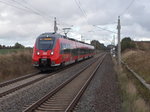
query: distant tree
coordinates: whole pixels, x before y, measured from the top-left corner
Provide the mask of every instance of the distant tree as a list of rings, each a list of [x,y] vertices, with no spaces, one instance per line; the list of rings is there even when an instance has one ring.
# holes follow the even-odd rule
[[[8,49],[11,49],[13,47],[11,46],[7,46]]]
[[[13,46],[0,45],[0,49],[10,49],[15,47]]]
[[[7,47],[4,45],[2,45],[2,48],[5,49]]]
[[[91,46],[92,44],[95,48],[96,49],[101,50],[105,50],[107,48],[103,45],[105,44],[100,43],[98,40],[92,40],[91,42]]]
[[[107,49],[109,50],[116,47],[114,46],[116,45],[109,44],[111,45],[107,45]]]
[[[124,51],[126,49],[131,49],[136,48],[134,41],[133,40],[132,41],[130,37],[126,37],[122,39],[121,44],[121,51]]]
[[[16,44],[15,42],[14,48],[25,48],[25,47],[17,42]]]

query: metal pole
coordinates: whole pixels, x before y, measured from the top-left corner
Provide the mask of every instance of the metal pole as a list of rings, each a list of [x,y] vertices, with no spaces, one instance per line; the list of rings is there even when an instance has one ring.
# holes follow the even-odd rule
[[[118,27],[117,25],[118,33],[118,64],[120,67],[121,63],[121,49],[120,36],[121,25],[120,24],[120,16],[118,16]]]
[[[57,25],[56,16],[54,19],[54,33],[57,33],[58,28]]]
[[[113,44],[115,47],[115,34],[113,37]]]

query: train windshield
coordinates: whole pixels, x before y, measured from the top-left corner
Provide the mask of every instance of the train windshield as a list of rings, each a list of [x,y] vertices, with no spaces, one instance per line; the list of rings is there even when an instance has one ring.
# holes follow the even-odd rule
[[[40,50],[51,50],[53,48],[54,44],[54,38],[46,37],[42,38],[38,38],[40,39],[37,41],[37,48]]]

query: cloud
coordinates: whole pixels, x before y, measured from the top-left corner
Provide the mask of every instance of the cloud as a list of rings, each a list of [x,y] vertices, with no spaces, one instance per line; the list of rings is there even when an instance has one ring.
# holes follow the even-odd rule
[[[121,30],[122,34],[122,38],[126,36],[130,36],[135,40],[145,39],[145,40],[149,39],[150,31],[150,26],[149,22],[150,18],[150,13],[149,6],[150,8],[149,0],[141,0],[135,1],[129,9],[127,9],[132,0],[113,0],[109,1],[103,0],[85,0],[79,1],[80,7],[82,8],[83,12],[79,8],[75,2],[75,0],[62,0],[64,1],[56,0],[12,0],[3,1],[10,5],[7,5],[0,2],[0,44],[12,45],[16,42],[19,42],[27,46],[32,46],[37,36],[44,32],[53,32],[53,21],[54,17],[57,17],[57,21],[59,29],[59,32],[63,33],[62,28],[67,27],[72,27],[79,28],[79,30],[73,32],[75,33],[82,34],[84,38],[91,39],[89,40],[96,39],[106,44],[110,44],[114,34],[106,31],[95,28],[93,25],[97,25],[110,30],[116,31],[117,22],[117,18],[121,13],[121,23],[122,27]],[[85,12],[85,15],[82,13]]]

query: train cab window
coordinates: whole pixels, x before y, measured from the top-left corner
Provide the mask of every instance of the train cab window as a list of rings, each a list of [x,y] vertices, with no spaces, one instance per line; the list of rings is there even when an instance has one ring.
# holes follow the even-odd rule
[[[49,38],[45,37],[47,38],[39,38],[39,40],[37,42],[37,48],[41,50],[49,50],[53,48],[54,43],[54,39],[53,38]]]

